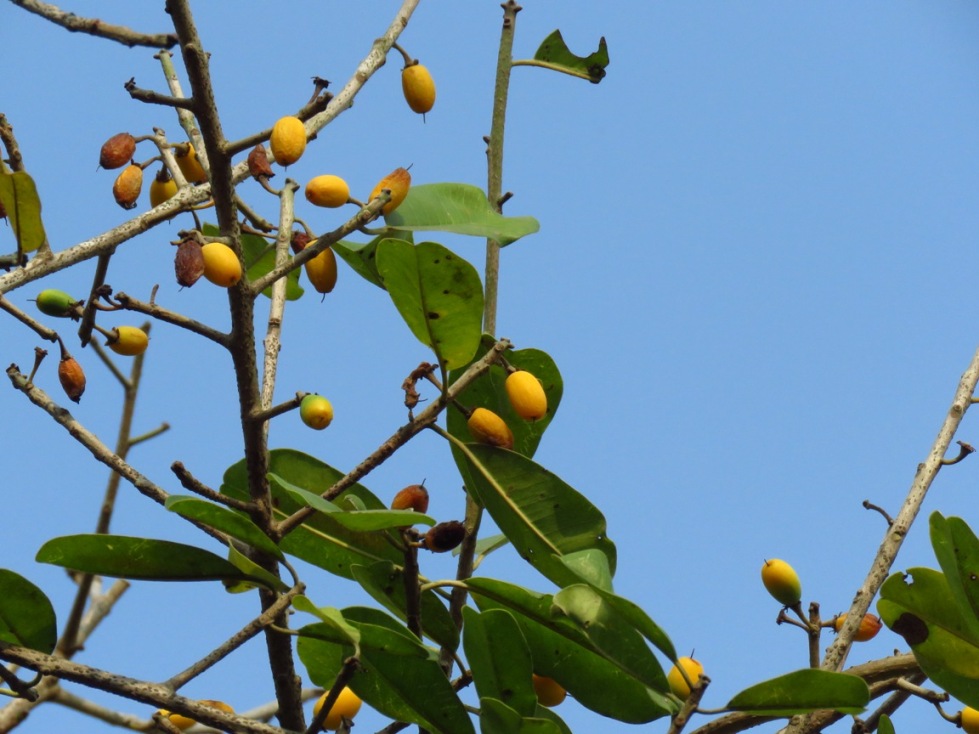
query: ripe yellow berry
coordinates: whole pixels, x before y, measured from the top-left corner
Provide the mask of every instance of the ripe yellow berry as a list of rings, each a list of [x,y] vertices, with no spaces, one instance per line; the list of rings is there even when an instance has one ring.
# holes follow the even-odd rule
[[[508,376],[505,383],[505,388],[512,407],[518,415],[527,420],[538,420],[547,414],[547,396],[539,380],[530,372],[519,369]]]
[[[279,119],[272,128],[270,140],[270,146],[276,162],[286,167],[299,160],[305,149],[307,142],[305,128],[303,122],[294,116],[287,116]]]
[[[174,146],[175,156],[176,162],[182,173],[189,183],[196,184],[206,183],[207,179],[207,175],[200,163],[195,150],[192,144],[188,142]]]
[[[316,206],[332,208],[342,207],[350,198],[350,190],[346,181],[338,176],[326,174],[314,177],[306,184],[305,195],[308,201]]]
[[[689,697],[691,689],[681,673],[680,668],[686,673],[692,684],[696,685],[700,677],[703,673],[704,669],[701,663],[691,657],[679,657],[677,662],[667,674],[667,681],[672,692],[681,699],[685,699]]]
[[[232,249],[223,243],[211,242],[202,246],[201,251],[204,261],[204,275],[210,282],[223,287],[230,287],[234,285],[242,278],[242,266],[237,256]]]
[[[467,421],[468,428],[472,436],[481,443],[512,449],[514,441],[512,431],[503,419],[495,413],[485,408],[477,407],[472,412]]]
[[[334,288],[337,281],[337,263],[336,256],[332,249],[328,247],[313,258],[305,263],[305,271],[315,289],[320,293],[330,293]]]
[[[867,612],[862,619],[856,633],[853,638],[854,641],[867,641],[875,637],[882,627],[882,623],[879,617]],[[834,622],[835,631],[839,632],[842,629],[847,615],[843,614],[837,616]]]
[[[435,85],[432,76],[426,67],[417,62],[404,68],[402,72],[402,86],[404,96],[410,108],[416,113],[424,114],[430,111],[434,106],[436,95]]]
[[[390,214],[403,202],[407,195],[410,187],[411,179],[410,173],[404,167],[400,167],[380,180],[369,195],[368,201],[375,199],[384,188],[391,191],[391,200],[381,209],[384,215]]]
[[[151,183],[149,191],[150,202],[152,207],[158,206],[174,196],[177,192],[177,185],[164,165],[156,175]]]
[[[532,681],[534,689],[540,704],[547,707],[553,707],[558,705],[565,700],[567,693],[565,689],[558,683],[554,679],[544,676],[533,674]]]
[[[132,209],[136,207],[143,180],[143,170],[138,164],[129,164],[117,177],[113,186],[113,194],[117,203],[125,209]]]
[[[113,351],[121,355],[128,356],[136,356],[142,354],[146,349],[148,345],[148,336],[145,331],[137,327],[129,326],[118,326],[113,331],[116,338],[106,342],[106,345]]]
[[[316,430],[320,430],[324,429],[332,422],[334,415],[333,408],[330,402],[325,397],[315,394],[308,394],[302,400],[300,406],[300,416],[303,422],[308,426]]]
[[[174,726],[182,731],[184,731],[195,725],[197,721],[188,717],[161,709],[159,713],[166,717]],[[221,711],[227,713],[234,713],[234,709],[224,702],[213,700],[201,700],[199,703]]]
[[[793,568],[785,561],[778,559],[766,560],[761,570],[762,581],[767,590],[777,601],[785,606],[791,606],[798,603],[801,599],[801,581]]]
[[[979,711],[970,707],[966,707],[960,712],[961,725],[966,734],[979,734]]]
[[[326,716],[323,725],[324,730],[334,731],[340,728],[343,719],[352,720],[359,711],[362,705],[361,699],[348,687],[344,687]],[[329,692],[325,692],[314,705],[314,717],[318,715],[327,697]]]

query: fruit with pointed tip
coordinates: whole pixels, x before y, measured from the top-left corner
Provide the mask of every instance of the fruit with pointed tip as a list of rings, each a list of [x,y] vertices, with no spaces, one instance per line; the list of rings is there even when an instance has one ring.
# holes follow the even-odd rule
[[[425,114],[433,108],[436,97],[436,91],[434,81],[428,69],[420,63],[416,62],[402,69],[402,87],[404,96],[410,108],[416,113]]]
[[[322,430],[329,426],[333,419],[334,414],[332,405],[328,399],[320,395],[314,394],[308,394],[302,398],[300,405],[300,417],[304,424],[316,430]]]
[[[271,132],[270,145],[276,163],[287,167],[299,160],[304,152],[307,143],[305,127],[302,121],[293,116],[286,116],[279,119],[274,125]]]
[[[761,575],[764,586],[773,597],[784,606],[793,606],[801,601],[801,581],[792,566],[780,559],[766,560],[761,570]]]
[[[324,719],[323,730],[337,731],[345,720],[350,721],[356,716],[362,705],[362,700],[348,687],[344,687],[341,691]],[[314,716],[318,716],[330,691],[326,691],[318,700],[314,706],[313,712]]]
[[[703,664],[689,656],[683,656],[678,659],[667,675],[667,681],[672,692],[681,699],[687,699],[691,692],[691,688],[681,671],[681,667],[692,684],[696,685],[704,671]]]
[[[467,421],[467,426],[470,433],[478,442],[509,449],[513,449],[514,439],[511,429],[501,417],[487,408],[477,407],[471,413]]]
[[[304,264],[305,271],[311,283],[318,293],[330,293],[336,285],[338,272],[336,256],[332,248],[328,247]]]
[[[59,317],[67,317],[71,316],[75,309],[77,302],[67,293],[63,291],[55,289],[45,289],[40,292],[37,297],[36,302],[38,309],[43,313],[50,316]]]
[[[186,142],[174,146],[175,158],[176,162],[182,173],[189,183],[196,184],[206,183],[207,179],[207,175],[200,163],[192,143]]]
[[[143,176],[143,170],[138,164],[129,164],[117,177],[113,186],[113,194],[116,201],[121,207],[128,210],[136,207],[138,198],[141,191]]]
[[[405,487],[397,492],[392,501],[391,505],[391,509],[400,510],[410,509],[423,514],[427,512],[429,505],[429,493],[423,484],[413,484]]]
[[[410,189],[411,177],[407,169],[399,167],[379,181],[370,194],[368,201],[375,199],[385,189],[390,190],[391,198],[382,208],[382,214],[387,215],[394,211],[405,199]]]

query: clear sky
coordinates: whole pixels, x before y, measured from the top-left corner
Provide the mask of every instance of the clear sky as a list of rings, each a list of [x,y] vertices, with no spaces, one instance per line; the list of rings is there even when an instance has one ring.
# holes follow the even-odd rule
[[[847,608],[885,531],[882,518],[860,506],[864,499],[896,512],[946,413],[957,382],[976,348],[973,272],[979,209],[979,5],[956,2],[526,2],[517,24],[514,57],[527,59],[554,28],[583,56],[605,35],[612,64],[599,86],[531,67],[513,69],[505,154],[506,213],[537,216],[541,230],[503,251],[498,334],[552,354],[564,377],[564,398],[535,458],[600,506],[620,555],[615,590],[643,606],[684,653],[694,650],[713,680],[703,705],[716,708],[746,685],[807,665],[805,635],[774,623],[778,608],[758,579],[764,558],[783,557],[801,573],[805,602],[819,601],[825,618]],[[100,144],[115,132],[180,131],[172,111],[131,101],[122,84],[165,90],[153,52],[68,33],[5,2],[0,7],[1,110],[13,125],[42,197],[50,244],[59,251],[127,219],[110,195],[114,173],[96,169]],[[435,75],[439,100],[425,122],[402,103],[397,58],[372,78],[351,109],[321,134],[287,175],[302,183],[321,172],[343,175],[360,197],[388,170],[411,163],[414,182],[458,181],[482,185],[500,15],[499,3],[424,0],[400,40]],[[326,432],[309,432],[293,414],[274,421],[271,444],[304,450],[340,468],[352,467],[403,422],[400,382],[428,354],[403,325],[386,295],[341,264],[340,283],[322,304],[314,293],[287,308],[277,399],[305,390],[324,393],[335,403],[336,421]],[[342,86],[393,15],[398,2],[337,3],[206,0],[195,9],[228,138],[247,135],[305,104],[315,75]],[[33,562],[44,539],[93,529],[107,473],[20,393],[0,389],[5,454],[3,564],[39,583],[66,617],[72,587],[61,570]],[[181,491],[168,468],[177,459],[212,486],[242,454],[230,361],[217,348],[159,323],[154,328],[136,420],[137,433],[168,421],[171,431],[133,451],[133,465],[169,490]],[[234,632],[257,611],[253,597],[226,595],[219,585],[182,586],[135,584],[78,658],[81,663],[162,681]],[[227,324],[225,296],[206,282],[181,292],[172,277],[172,241],[188,216],[124,245],[113,259],[109,283],[141,299],[159,282],[158,302],[223,329]],[[439,519],[462,518],[461,483],[446,449],[435,436],[422,436],[363,482],[382,498],[425,478]],[[223,699],[243,711],[271,698],[261,642],[185,688],[188,696]],[[112,531],[212,545],[183,522],[124,487]],[[73,415],[113,444],[121,395],[90,354],[78,351],[89,375],[89,388]],[[923,507],[979,524],[974,495],[979,458],[943,471]],[[153,33],[170,30],[163,4],[74,0],[63,8]],[[8,318],[0,320],[1,358],[29,370],[37,337]],[[551,585],[507,551],[487,559],[483,571],[545,592]],[[316,603],[343,606],[367,601],[353,585],[309,570]],[[601,720],[571,700],[557,710],[576,731],[627,732],[635,727]],[[898,731],[939,731],[942,723],[928,704],[911,702],[894,718]],[[923,521],[912,530],[897,566],[936,566]],[[21,730],[42,733],[78,725],[74,714],[44,705]],[[902,639],[886,631],[850,654],[852,664],[906,649]],[[87,289],[94,265],[89,263],[47,282],[79,295]],[[481,240],[433,236],[482,268]],[[311,227],[325,232],[341,220],[332,210],[306,210]],[[242,192],[272,218],[277,203],[253,184]],[[42,286],[33,283],[8,295],[25,308]],[[377,731],[385,721],[365,709],[357,731]],[[422,570],[434,577],[452,573],[448,562],[432,558]],[[92,693],[92,698],[144,715],[146,707]],[[53,357],[37,382],[57,395]],[[979,441],[971,415],[957,438]],[[10,230],[0,224],[0,244],[10,250]],[[76,731],[106,730],[87,721]],[[666,731],[663,720],[642,730]]]

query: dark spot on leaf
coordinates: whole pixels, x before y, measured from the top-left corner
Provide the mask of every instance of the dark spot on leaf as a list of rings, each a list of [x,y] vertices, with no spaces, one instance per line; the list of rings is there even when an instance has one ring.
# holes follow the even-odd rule
[[[432,320],[435,320],[440,318],[440,314],[436,312],[432,311],[427,313],[427,317]]]
[[[911,613],[905,612],[892,624],[892,629],[903,637],[907,643],[913,647],[926,641],[929,635],[928,627],[921,618]]]
[[[443,296],[444,295],[447,295],[451,292],[447,289],[446,289],[442,291]]]
[[[434,261],[433,259],[433,264],[439,264],[441,261],[439,259],[435,259]]]

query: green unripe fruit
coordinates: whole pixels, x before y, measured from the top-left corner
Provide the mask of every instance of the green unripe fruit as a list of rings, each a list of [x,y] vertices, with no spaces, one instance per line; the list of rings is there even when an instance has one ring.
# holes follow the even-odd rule
[[[764,586],[777,601],[785,606],[793,606],[801,601],[801,582],[795,570],[785,561],[778,559],[766,560],[761,570],[761,575]]]
[[[314,394],[308,394],[302,400],[300,406],[300,416],[303,422],[308,426],[316,430],[320,430],[324,429],[332,422],[334,414],[332,405],[325,397]]]
[[[57,317],[69,317],[73,311],[77,301],[64,291],[53,289],[47,289],[39,292],[36,302],[39,310],[46,315]]]

